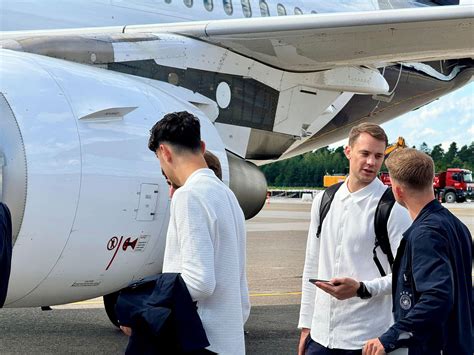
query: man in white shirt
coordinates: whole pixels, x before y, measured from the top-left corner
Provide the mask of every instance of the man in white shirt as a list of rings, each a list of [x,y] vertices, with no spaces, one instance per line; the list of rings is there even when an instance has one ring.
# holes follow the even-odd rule
[[[363,123],[351,129],[345,153],[350,165],[348,178],[336,193],[322,225],[320,237],[316,237],[320,217],[319,212],[322,196],[321,192],[314,200],[311,212],[311,218],[302,283],[302,297],[299,324],[301,331],[298,354],[360,354],[365,341],[379,334],[381,329],[387,329],[392,322],[391,305],[391,274],[382,277],[373,259],[373,251],[375,239],[374,224],[375,211],[379,201],[387,187],[376,177],[382,165],[388,138],[382,128],[375,124]],[[388,219],[387,230],[393,255],[395,255],[403,233],[411,223],[408,213],[400,206],[395,204]],[[385,271],[391,271],[387,257],[378,249],[378,257]],[[330,281],[310,283],[308,279],[319,279]]]
[[[201,140],[199,119],[187,112],[178,112],[166,115],[152,128],[149,147],[156,155],[167,178],[179,188],[174,193],[171,203],[171,208],[164,259],[163,272],[180,273],[193,300],[197,302],[198,312],[207,335],[210,345],[207,349],[218,354],[245,354],[244,331],[244,324],[248,318],[250,309],[245,266],[246,260],[246,242],[245,221],[243,213],[234,194],[207,166],[203,156],[205,145]]]

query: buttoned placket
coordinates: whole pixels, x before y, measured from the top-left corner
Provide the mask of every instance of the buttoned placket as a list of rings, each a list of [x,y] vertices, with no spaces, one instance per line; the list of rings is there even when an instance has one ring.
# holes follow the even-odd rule
[[[335,261],[332,272],[332,276],[341,274],[341,261],[342,255],[343,243],[345,239],[345,234],[347,222],[347,216],[349,209],[349,204],[351,204],[352,200],[350,195],[343,197],[342,202],[344,207],[342,212],[337,234],[336,245],[334,259]],[[338,312],[339,300],[331,296],[330,301],[330,329],[335,329],[339,319],[337,312]],[[334,343],[334,339],[337,335],[334,331],[330,331],[328,339],[329,347],[333,347]]]

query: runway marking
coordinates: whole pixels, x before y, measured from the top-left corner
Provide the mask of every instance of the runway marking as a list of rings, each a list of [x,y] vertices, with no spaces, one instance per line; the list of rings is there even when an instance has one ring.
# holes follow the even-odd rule
[[[265,297],[280,296],[284,296],[301,295],[302,294],[301,290],[296,292],[285,292],[265,293],[258,293],[248,295],[251,297]],[[70,305],[102,305],[104,300],[100,299],[91,299],[93,300],[88,300],[71,303]]]
[[[296,295],[300,295],[303,293],[300,291],[296,292],[285,292],[267,293],[263,293],[251,294],[248,296],[253,297],[260,297],[279,296]]]

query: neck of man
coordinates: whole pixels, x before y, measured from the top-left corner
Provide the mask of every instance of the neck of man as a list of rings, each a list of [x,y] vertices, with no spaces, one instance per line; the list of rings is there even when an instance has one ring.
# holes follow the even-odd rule
[[[177,180],[179,180],[174,182],[180,186],[183,186],[189,177],[196,171],[203,168],[207,168],[207,165],[202,155],[200,154],[188,154],[175,158],[176,160],[175,175]]]
[[[413,194],[406,198],[404,202],[412,219],[414,221],[424,207],[429,203],[435,199],[433,192],[424,192],[426,193]]]
[[[349,174],[347,186],[349,191],[352,193],[356,192],[362,189],[370,184],[373,180],[367,183],[367,182],[360,181],[360,180]]]

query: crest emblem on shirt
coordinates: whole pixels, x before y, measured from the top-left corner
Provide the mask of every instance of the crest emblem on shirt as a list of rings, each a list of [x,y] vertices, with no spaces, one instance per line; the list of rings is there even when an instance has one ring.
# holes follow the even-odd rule
[[[411,308],[412,305],[411,296],[412,295],[405,291],[400,293],[400,306],[403,310],[407,310]]]

